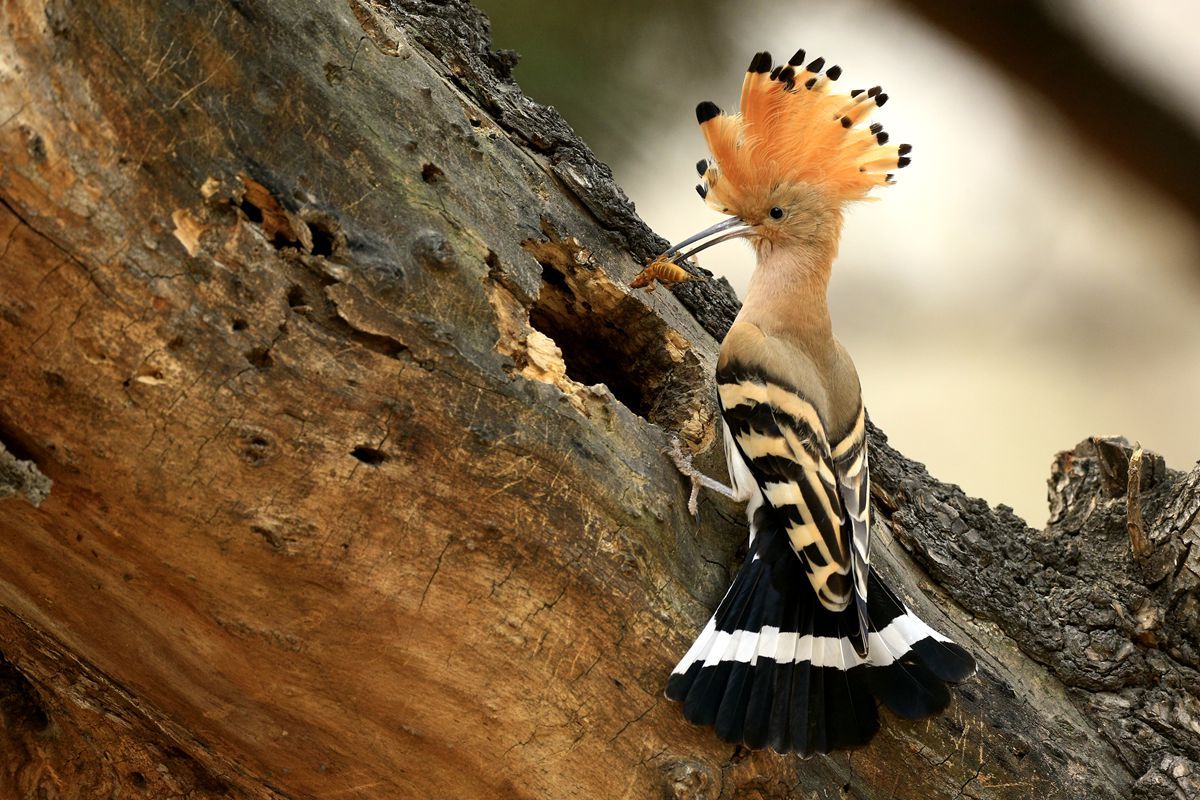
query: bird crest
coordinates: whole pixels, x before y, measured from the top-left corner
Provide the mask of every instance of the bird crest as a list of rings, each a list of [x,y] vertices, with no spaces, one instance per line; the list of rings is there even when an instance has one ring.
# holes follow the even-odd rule
[[[806,184],[822,191],[834,203],[864,199],[875,186],[893,183],[892,170],[908,165],[911,145],[888,145],[889,136],[878,123],[866,125],[870,114],[889,100],[879,86],[846,94],[831,91],[842,70],[837,65],[825,69],[825,60],[819,57],[804,65],[805,53],[801,49],[785,65],[773,66],[769,52],[758,52],[751,62],[743,84],[739,114],[725,114],[711,101],[698,104],[697,117],[713,158],[696,164],[703,181],[696,189],[709,206],[725,214],[737,214],[761,196],[788,182]]]

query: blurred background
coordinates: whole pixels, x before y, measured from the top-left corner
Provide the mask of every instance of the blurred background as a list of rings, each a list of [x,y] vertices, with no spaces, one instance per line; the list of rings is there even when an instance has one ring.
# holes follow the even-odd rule
[[[896,142],[912,142],[914,162],[875,203],[858,204],[850,212],[829,295],[836,332],[856,360],[870,413],[898,449],[970,493],[1011,507],[1036,527],[1047,518],[1046,483],[1053,455],[1090,435],[1121,434],[1165,455],[1171,468],[1188,470],[1200,456],[1200,53],[1194,42],[1200,6],[1192,0],[1076,0],[959,4],[942,0],[853,0],[849,2],[686,2],[475,0],[492,18],[494,46],[521,52],[516,76],[527,95],[558,108],[615,175],[649,225],[674,242],[720,219],[696,197],[694,162],[707,154],[692,111],[701,99],[735,110],[743,73],[755,50],[770,49],[779,63],[799,47],[844,67],[843,88],[883,84],[892,101],[878,116]],[[753,263],[748,245],[736,243],[705,251],[701,263],[744,291]]]

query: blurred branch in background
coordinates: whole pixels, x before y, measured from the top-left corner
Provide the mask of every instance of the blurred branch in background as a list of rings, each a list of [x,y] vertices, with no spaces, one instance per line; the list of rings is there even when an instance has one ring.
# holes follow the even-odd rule
[[[1179,203],[1182,209],[1200,227],[1200,158],[1200,135],[1186,120],[1145,93],[1117,64],[1097,53],[1089,43],[1063,24],[1044,3],[1036,0],[985,0],[971,4],[966,14],[963,5],[953,0],[897,0],[928,22],[961,41],[992,65],[1037,92],[1061,111],[1066,123],[1115,162],[1135,172]]]
[[[537,0],[484,0],[476,4],[489,15],[494,40],[498,46],[514,48],[520,54],[519,79],[535,88],[530,95],[557,108],[579,134],[608,163],[645,145],[645,129],[660,129],[676,120],[662,100],[663,86],[716,81],[724,66],[720,59],[692,58],[687,54],[721,52],[730,49],[729,31],[712,21],[719,16],[720,4],[714,0],[664,0],[652,4],[633,0],[618,0],[598,6],[577,2],[544,3]],[[640,121],[638,126],[630,126],[631,119]],[[662,53],[676,54],[664,59]]]

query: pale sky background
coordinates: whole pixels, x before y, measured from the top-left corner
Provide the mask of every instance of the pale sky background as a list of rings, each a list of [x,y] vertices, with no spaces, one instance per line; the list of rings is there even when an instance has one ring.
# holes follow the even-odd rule
[[[1009,504],[1035,527],[1046,522],[1046,479],[1054,454],[1093,434],[1122,434],[1166,456],[1169,467],[1188,470],[1200,455],[1200,235],[1187,217],[1145,185],[1090,150],[1060,125],[1070,101],[1052,105],[1010,82],[957,44],[883,0],[819,3],[757,2],[715,7],[699,22],[686,8],[639,21],[635,4],[623,10],[624,25],[647,42],[613,61],[589,65],[588,52],[619,32],[563,17],[579,31],[568,43],[572,68],[556,68],[543,83],[536,78],[557,56],[553,25],[518,42],[523,2],[483,1],[494,22],[497,47],[514,47],[527,55],[515,75],[533,98],[562,105],[565,116],[612,169],[648,224],[665,237],[676,241],[720,219],[696,197],[694,163],[706,153],[692,112],[699,99],[734,108],[746,63],[756,50],[769,49],[779,62],[799,47],[843,66],[845,88],[883,83],[892,100],[878,115],[896,142],[912,142],[914,161],[874,203],[859,204],[850,212],[829,295],[836,333],[856,360],[870,413],[900,451],[927,464],[933,474],[991,502]],[[1132,71],[1153,93],[1200,126],[1200,53],[1193,36],[1200,23],[1200,3],[1168,0],[1150,3],[1074,0],[1053,6],[1115,62]],[[702,263],[743,291],[754,263],[748,246],[734,242],[702,253]],[[704,34],[705,46],[681,47],[678,38]],[[588,94],[573,116],[571,90]]]

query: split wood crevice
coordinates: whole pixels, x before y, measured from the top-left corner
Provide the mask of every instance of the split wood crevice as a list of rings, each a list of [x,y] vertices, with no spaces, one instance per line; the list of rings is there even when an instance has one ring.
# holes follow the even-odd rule
[[[646,296],[625,286],[663,242],[642,224],[608,172],[553,111],[526,99],[511,80],[512,56],[491,52],[485,18],[464,2],[166,3],[149,19],[140,4],[19,0],[5,5],[5,58],[0,80],[0,392],[0,630],[0,796],[107,797],[828,797],[1194,797],[1200,753],[1196,581],[1200,470],[1181,475],[1116,440],[1086,441],[1054,464],[1051,524],[1042,532],[933,478],[871,431],[880,566],[925,617],[978,654],[982,667],[945,716],[914,724],[890,719],[869,749],[805,761],[732,749],[684,721],[661,693],[667,672],[726,587],[745,533],[739,509],[706,497],[699,524],[686,514],[687,487],[662,451],[669,430],[703,450],[714,438],[711,376],[717,343],[738,307],[728,285],[713,279]],[[722,457],[709,447],[700,462],[716,474]]]

